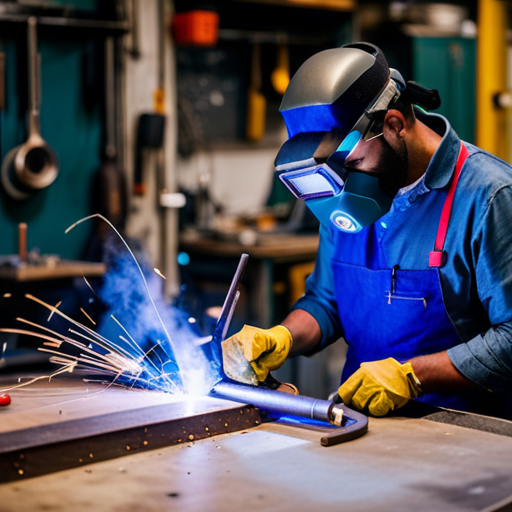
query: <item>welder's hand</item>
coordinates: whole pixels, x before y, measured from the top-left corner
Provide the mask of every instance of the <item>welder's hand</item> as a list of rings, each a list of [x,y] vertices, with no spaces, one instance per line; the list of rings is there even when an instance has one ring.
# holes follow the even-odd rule
[[[267,330],[254,327],[245,324],[241,331],[222,342],[223,364],[226,375],[231,379],[254,385],[265,380],[269,372],[280,368],[284,363],[290,351],[292,344],[292,337],[290,331],[280,324]]]
[[[421,385],[414,372],[410,363],[401,364],[392,357],[378,361],[362,363],[360,367],[338,390],[338,394],[346,405],[375,416],[384,416],[389,412],[406,404],[409,400],[418,396],[421,391]]]

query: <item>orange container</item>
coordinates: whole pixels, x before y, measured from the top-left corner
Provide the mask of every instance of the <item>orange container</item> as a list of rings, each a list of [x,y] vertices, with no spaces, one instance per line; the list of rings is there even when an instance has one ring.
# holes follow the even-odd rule
[[[191,11],[175,13],[173,21],[173,28],[174,38],[177,45],[206,46],[215,46],[218,40],[219,20],[219,16],[217,12],[200,10],[195,10]]]

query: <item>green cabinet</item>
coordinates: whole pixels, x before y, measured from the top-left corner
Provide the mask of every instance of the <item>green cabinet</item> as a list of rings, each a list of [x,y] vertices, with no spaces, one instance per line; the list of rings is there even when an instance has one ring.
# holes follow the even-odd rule
[[[426,87],[438,89],[441,97],[442,105],[436,112],[448,118],[453,128],[462,139],[471,143],[475,143],[476,129],[476,40],[462,37],[412,37],[412,79]]]
[[[0,164],[4,161],[6,154],[27,139],[27,25],[22,21],[29,13],[40,18],[37,28],[38,50],[40,54],[41,98],[41,134],[59,158],[59,173],[54,183],[23,201],[14,200],[0,187],[0,256],[18,253],[18,224],[23,222],[28,224],[28,249],[39,248],[42,253],[58,254],[64,258],[81,259],[86,255],[95,223],[87,223],[66,235],[65,229],[79,219],[96,212],[95,199],[98,194],[96,179],[101,165],[104,146],[104,124],[103,101],[104,88],[103,67],[104,38],[110,34],[119,36],[124,29],[112,28],[117,18],[114,1],[86,0],[49,0],[38,4],[9,3],[9,9],[0,13],[0,51],[5,54],[5,108],[0,113]],[[109,28],[102,27],[101,21],[109,21]],[[98,21],[99,29],[89,27]],[[85,19],[90,25],[80,25]]]
[[[66,258],[82,259],[90,234],[92,225],[82,227],[76,233],[64,234],[65,229],[79,219],[92,213],[92,198],[94,178],[101,164],[102,139],[102,117],[99,103],[88,109],[83,100],[83,65],[85,53],[85,42],[73,38],[53,40],[40,36],[39,48],[41,55],[42,80],[41,131],[43,137],[59,156],[59,175],[53,184],[24,201],[13,200],[2,190],[0,194],[0,255],[18,253],[18,224],[25,221],[28,226],[28,239],[29,249],[38,248],[44,253],[57,253]],[[2,161],[10,150],[27,140],[25,108],[19,105],[26,104],[19,66],[26,66],[26,61],[21,38],[4,40],[4,48],[6,55],[6,107],[1,120],[1,153]]]

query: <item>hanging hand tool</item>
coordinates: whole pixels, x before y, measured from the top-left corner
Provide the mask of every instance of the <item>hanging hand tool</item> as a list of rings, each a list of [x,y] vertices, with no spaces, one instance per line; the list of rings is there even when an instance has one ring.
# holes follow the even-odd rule
[[[19,258],[19,263],[28,263],[27,235],[27,223],[19,223],[18,228],[18,242],[19,252],[18,250]]]
[[[6,58],[5,53],[2,48],[0,52],[0,115],[4,116],[3,114],[5,107],[5,66]]]
[[[0,42],[0,97],[0,155],[2,152],[2,144],[1,142],[2,138],[2,134],[4,123],[5,97],[6,79],[5,75],[6,63],[6,55],[3,49],[3,44],[4,43]]]
[[[129,53],[133,59],[140,59],[139,33],[138,7],[138,0],[131,0],[131,37],[131,48],[129,49]]]
[[[158,27],[158,84],[156,89],[153,94],[153,112],[149,112],[141,114],[138,121],[135,157],[134,178],[133,193],[137,196],[143,196],[147,194],[146,178],[144,175],[144,165],[148,151],[154,150],[156,152],[157,168],[157,185],[160,191],[165,187],[163,186],[164,178],[162,175],[164,171],[164,142],[166,118],[165,96],[165,13],[163,1],[159,0],[158,5],[160,21]]]
[[[289,66],[288,47],[285,41],[283,41],[278,44],[277,51],[277,65],[271,75],[271,82],[277,93],[283,95],[288,87],[290,80]]]
[[[165,126],[165,116],[157,113],[142,113],[138,120],[136,140],[133,193],[137,196],[145,196],[147,192],[146,178],[144,174],[145,162],[148,151],[153,150],[158,150],[163,147]]]
[[[267,385],[253,386],[236,383],[228,379],[222,369],[222,360],[221,343],[226,337],[240,294],[240,282],[248,260],[248,254],[243,253],[228,292],[209,347],[215,364],[219,369],[222,380],[215,385],[210,393],[217,398],[222,398],[251,404],[264,410],[280,414],[288,414],[326,422],[339,428],[321,437],[321,445],[329,446],[361,437],[368,431],[368,418],[364,415],[350,409],[342,404],[336,404],[332,402],[294,394],[273,389],[277,381],[271,376]]]
[[[28,199],[36,191],[47,187],[56,179],[59,169],[59,162],[55,152],[42,137],[40,131],[40,59],[37,49],[37,19],[31,16],[28,20],[28,55],[29,99],[28,120],[29,136],[25,143],[13,149],[7,154],[2,167],[2,184],[11,197],[19,200]]]
[[[262,139],[265,133],[266,99],[261,90],[262,85],[261,70],[261,47],[259,42],[253,42],[251,69],[251,75],[248,93],[247,120],[246,135],[248,140],[256,142]]]
[[[107,37],[105,41],[105,64],[104,68],[105,74],[104,102],[105,118],[105,144],[102,165],[100,169],[98,180],[98,211],[105,217],[119,230],[123,230],[126,217],[126,193],[124,176],[119,167],[119,162],[117,157],[116,130],[115,85],[115,41],[113,37]],[[105,237],[104,229],[109,227],[101,221],[97,226],[101,240]]]

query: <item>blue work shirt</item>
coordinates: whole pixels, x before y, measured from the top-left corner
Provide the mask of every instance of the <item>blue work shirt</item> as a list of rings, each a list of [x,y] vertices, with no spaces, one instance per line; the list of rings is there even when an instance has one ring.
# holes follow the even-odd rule
[[[447,253],[447,259],[440,272],[445,307],[463,342],[448,350],[448,355],[455,368],[470,380],[492,391],[506,390],[512,383],[512,167],[496,157],[466,142],[469,155],[461,173],[454,200],[444,248]],[[417,117],[443,137],[423,177],[414,186],[404,189],[395,197],[390,211],[375,223],[383,261],[371,262],[376,258],[359,254],[354,256],[354,264],[385,269],[398,265],[402,269],[429,269],[429,252],[433,250],[440,219],[421,206],[428,194],[444,193],[449,186],[460,147],[460,140],[445,118],[434,114],[421,114]],[[343,327],[340,322],[334,292],[331,262],[335,245],[336,229],[322,226],[320,230],[320,242],[314,272],[307,278],[305,295],[297,301],[293,308],[307,311],[318,321],[322,332],[320,350],[343,336]],[[373,292],[361,289],[360,294]]]

